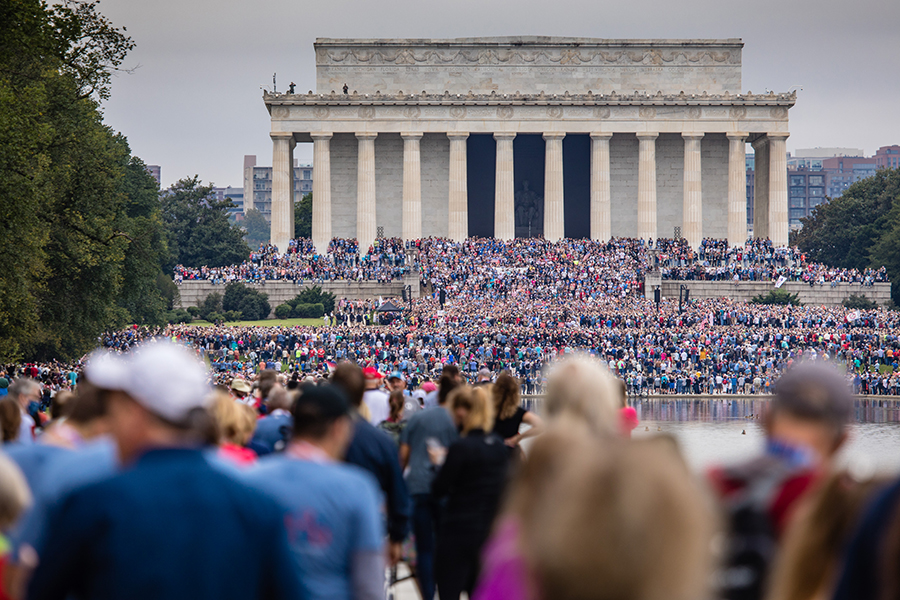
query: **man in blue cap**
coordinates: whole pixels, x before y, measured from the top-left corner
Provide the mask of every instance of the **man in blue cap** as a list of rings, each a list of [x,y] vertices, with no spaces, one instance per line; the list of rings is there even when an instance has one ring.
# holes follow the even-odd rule
[[[251,598],[302,598],[279,507],[263,493],[252,490],[209,462],[199,444],[198,430],[208,421],[207,406],[209,394],[206,368],[194,355],[170,342],[146,343],[126,359],[110,360],[90,375],[94,384],[110,393],[107,398],[110,429],[124,470],[109,478],[73,491],[51,515],[39,563],[27,592],[30,600],[61,600],[71,596],[96,599],[245,600]]]

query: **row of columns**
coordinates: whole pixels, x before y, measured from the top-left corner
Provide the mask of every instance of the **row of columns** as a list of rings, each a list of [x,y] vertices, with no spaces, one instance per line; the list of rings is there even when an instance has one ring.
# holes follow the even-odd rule
[[[754,204],[754,237],[770,237],[776,245],[786,245],[788,240],[786,160],[786,133],[759,135],[752,141],[756,154],[756,176]],[[272,241],[282,251],[294,234],[291,208],[294,140],[292,134],[272,134],[274,147],[273,168]],[[591,133],[591,156],[590,230],[592,240],[607,240],[612,236],[609,143],[613,133]],[[703,240],[703,205],[701,143],[704,133],[684,132],[682,136],[684,141],[683,210],[682,234],[693,248]],[[358,144],[357,193],[357,236],[361,253],[365,252],[376,238],[375,153],[376,133],[357,133]],[[544,238],[555,242],[564,237],[563,142],[566,133],[545,133]],[[313,133],[314,157],[312,240],[316,248],[324,253],[332,237],[331,203],[330,133]],[[639,143],[637,217],[637,236],[644,239],[657,239],[656,132],[639,132],[637,138]],[[495,237],[504,241],[515,238],[513,133],[494,133],[496,144],[495,217]],[[402,236],[406,240],[422,238],[420,132],[400,133],[403,141]],[[742,245],[747,239],[746,214],[745,133],[729,133],[728,190],[728,239],[730,244]],[[467,133],[447,133],[450,145],[449,174],[449,238],[461,242],[468,234],[467,164],[466,149]]]

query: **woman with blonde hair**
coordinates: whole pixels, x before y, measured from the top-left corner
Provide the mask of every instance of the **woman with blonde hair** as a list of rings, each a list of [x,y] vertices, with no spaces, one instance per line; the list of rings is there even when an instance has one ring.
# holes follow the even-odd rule
[[[532,445],[528,458],[516,475],[504,507],[484,554],[484,575],[474,596],[475,600],[497,599],[523,600],[529,597],[530,571],[526,563],[520,532],[522,524],[531,518],[534,500],[552,477],[584,448],[579,442],[593,440],[605,443],[620,439],[619,392],[617,381],[600,362],[586,355],[576,353],[554,364],[549,373],[544,408],[547,424],[545,432]]]
[[[252,407],[236,401],[228,394],[216,392],[211,411],[212,416],[216,423],[219,435],[219,455],[239,465],[244,466],[252,464],[258,459],[254,451],[245,447],[252,437],[256,424],[255,411]]]
[[[509,452],[502,439],[491,433],[493,422],[493,402],[486,387],[461,386],[453,390],[448,399],[452,415],[463,437],[449,447],[445,460],[432,484],[432,493],[436,501],[446,497],[446,504],[438,529],[439,533],[435,559],[435,580],[441,600],[456,600],[464,590],[471,595],[479,573],[479,559],[481,548],[489,534],[506,481]]]
[[[503,371],[491,387],[495,412],[494,433],[503,439],[505,444],[514,450],[518,450],[520,442],[524,439],[538,435],[543,431],[543,422],[536,414],[523,408],[521,404],[520,387],[518,380],[506,371]],[[520,433],[521,423],[531,426],[528,430]]]

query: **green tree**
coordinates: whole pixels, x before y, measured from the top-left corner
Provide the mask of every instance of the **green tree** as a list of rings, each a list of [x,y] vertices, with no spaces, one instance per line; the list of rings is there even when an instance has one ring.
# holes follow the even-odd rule
[[[0,290],[0,359],[61,357],[70,359],[91,348],[101,330],[138,319],[144,322],[160,321],[160,308],[166,304],[158,285],[159,255],[165,251],[159,231],[158,197],[145,191],[139,170],[143,165],[132,158],[126,140],[103,124],[98,102],[108,97],[111,74],[119,69],[133,42],[98,13],[95,2],[68,1],[52,8],[37,0],[0,3],[0,134]]]
[[[785,290],[781,289],[773,289],[767,294],[762,294],[755,296],[751,299],[751,303],[755,304],[770,305],[784,305],[799,306],[800,303],[798,294],[791,294]]]
[[[325,313],[329,313],[333,312],[335,303],[335,296],[332,292],[323,291],[320,286],[315,285],[305,289],[289,302],[293,306],[300,304],[322,304]]]
[[[245,232],[244,238],[251,249],[255,250],[262,244],[267,244],[270,239],[270,225],[259,210],[252,208],[247,211],[241,224]]]
[[[312,193],[308,193],[303,195],[299,203],[296,204],[294,212],[295,236],[298,238],[311,238],[312,234]]]
[[[816,207],[808,218],[801,220],[803,228],[793,236],[792,242],[808,254],[811,260],[838,267],[860,269],[885,267],[892,282],[900,279],[900,169],[879,169],[874,176],[854,183],[839,197]],[[900,301],[900,286],[892,286],[892,296],[895,302]]]
[[[268,318],[271,309],[267,295],[238,282],[232,282],[226,285],[224,295],[222,299],[222,308],[226,311],[236,311],[241,313],[244,320],[260,320]]]
[[[198,176],[180,180],[162,194],[162,212],[169,250],[169,258],[165,268],[167,273],[177,264],[195,268],[203,266],[217,267],[239,263],[248,258],[250,250],[243,238],[243,230],[229,221],[227,210],[234,206],[230,199],[218,200],[212,195],[212,185],[202,185]]]

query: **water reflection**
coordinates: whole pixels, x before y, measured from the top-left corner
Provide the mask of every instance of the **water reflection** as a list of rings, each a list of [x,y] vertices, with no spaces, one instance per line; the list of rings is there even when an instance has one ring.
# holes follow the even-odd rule
[[[769,406],[769,399],[718,398],[682,399],[631,399],[631,403],[635,408],[640,419],[644,421],[678,422],[683,421],[711,421],[715,422],[740,420],[755,421],[762,418]],[[892,400],[857,399],[854,405],[854,420],[858,423],[900,423],[900,402]]]
[[[686,459],[693,469],[701,472],[715,465],[731,464],[745,460],[759,453],[763,447],[765,434],[762,423],[768,406],[768,400],[750,399],[716,399],[662,399],[640,400],[633,403],[641,422],[634,437],[664,434],[672,435],[678,442]],[[854,422],[850,427],[849,439],[838,458],[839,465],[856,470],[861,474],[876,472],[889,473],[900,473],[900,402],[867,399],[855,401]]]

